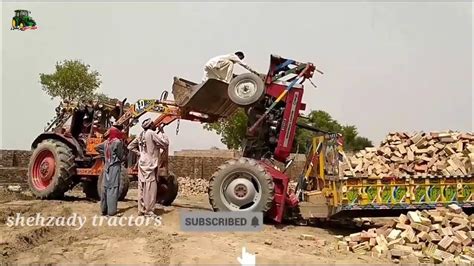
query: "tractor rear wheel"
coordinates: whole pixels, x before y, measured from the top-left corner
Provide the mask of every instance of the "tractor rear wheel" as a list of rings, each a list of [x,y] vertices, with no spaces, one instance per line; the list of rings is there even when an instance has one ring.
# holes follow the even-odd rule
[[[231,160],[220,166],[218,171],[214,173],[210,180],[208,193],[210,203],[214,211],[243,211],[266,212],[271,208],[274,195],[274,184],[271,177],[259,163],[255,160],[243,157],[243,158]]]
[[[94,179],[96,180],[85,181],[82,183],[83,191],[84,195],[85,193],[86,198],[94,200],[100,200],[100,197],[98,193],[97,182],[98,182],[97,180],[98,178]]]
[[[123,201],[127,195],[130,183],[130,181],[126,167],[122,166],[120,179],[119,190],[119,196],[118,201]],[[104,172],[102,172],[102,173],[99,177],[97,183],[97,192],[100,199],[100,194],[101,196],[103,191],[104,185],[103,187],[104,179]]]
[[[75,157],[72,150],[65,144],[57,140],[49,139],[50,140],[45,140],[38,144],[34,150],[29,162],[28,171],[28,184],[34,196],[42,199],[46,198],[51,199],[62,198],[65,192],[69,190],[74,185],[73,178],[75,174]]]
[[[236,104],[243,107],[251,105],[255,103],[261,99],[264,94],[265,87],[263,81],[260,77],[255,74],[251,73],[245,73],[238,76],[232,79],[228,87],[228,97]]]
[[[158,203],[165,206],[170,206],[176,198],[178,194],[179,187],[178,185],[178,181],[176,177],[173,173],[170,172],[169,176],[167,178],[163,177],[160,177],[160,179],[158,183],[157,196],[157,203]]]

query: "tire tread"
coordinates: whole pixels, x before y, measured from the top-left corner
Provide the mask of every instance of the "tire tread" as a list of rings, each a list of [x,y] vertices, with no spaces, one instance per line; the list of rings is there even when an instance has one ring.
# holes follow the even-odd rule
[[[249,158],[242,157],[238,159],[233,159],[226,162],[222,165],[218,167],[218,170],[214,172],[209,181],[208,193],[209,197],[209,202],[211,206],[214,211],[225,211],[219,209],[217,202],[220,195],[219,188],[216,183],[216,179],[222,178],[219,176],[225,173],[228,167],[233,166],[237,164],[241,164],[245,167],[249,168],[253,170],[260,176],[264,177],[265,183],[261,186],[267,186],[269,192],[265,199],[265,203],[261,211],[265,212],[271,209],[273,204],[274,192],[274,184],[272,178],[266,171],[263,167],[259,165],[257,161]]]

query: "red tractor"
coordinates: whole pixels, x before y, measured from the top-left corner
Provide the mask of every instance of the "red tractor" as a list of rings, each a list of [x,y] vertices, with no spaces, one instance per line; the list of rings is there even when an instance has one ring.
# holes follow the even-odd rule
[[[301,111],[305,109],[305,105],[302,101],[303,91],[303,82],[312,77],[315,70],[321,73],[312,63],[302,63],[276,56],[271,56],[269,71],[263,80],[252,82],[233,80],[228,88],[236,90],[235,94],[242,94],[246,90],[263,90],[264,94],[254,103],[246,109],[248,117],[247,137],[243,147],[243,158],[231,160],[224,165],[220,166],[210,179],[209,192],[210,203],[215,211],[252,211],[265,212],[267,217],[278,222],[282,221],[287,207],[296,207],[298,203],[296,196],[288,193],[289,177],[273,163],[276,161],[284,163],[286,169],[293,161],[288,159],[292,150],[297,121]],[[238,86],[231,86],[236,82]]]
[[[106,103],[102,102],[74,103],[61,103],[57,110],[57,116],[39,136],[32,143],[33,152],[29,162],[28,182],[30,189],[36,197],[46,199],[61,198],[65,193],[76,185],[82,183],[84,192],[88,198],[97,198],[101,191],[102,176],[103,160],[94,148],[106,139],[109,128],[113,125],[121,127],[124,134],[128,136],[130,127],[134,126],[141,116],[149,112],[161,114],[154,120],[157,125],[164,126],[178,119],[183,119],[204,122],[212,122],[223,116],[228,115],[230,109],[220,110],[218,105],[223,102],[214,98],[215,108],[207,104],[207,113],[199,113],[191,106],[193,102],[185,106],[178,106],[175,102],[166,100],[167,93],[163,93],[161,99],[142,99],[131,105],[122,102]],[[168,168],[167,151],[159,157],[162,157],[159,173],[159,193],[157,197],[158,202],[164,205],[170,205],[177,195],[178,189],[177,179]],[[132,153],[128,153],[128,158],[123,164],[122,176],[119,191],[119,200],[124,199],[127,193],[130,181],[137,178],[136,156]],[[177,78],[173,87],[179,90],[183,86],[188,84]],[[229,101],[226,96],[224,101]],[[128,139],[125,144],[132,140]],[[211,84],[213,81],[204,84]],[[234,110],[238,107],[234,105]]]

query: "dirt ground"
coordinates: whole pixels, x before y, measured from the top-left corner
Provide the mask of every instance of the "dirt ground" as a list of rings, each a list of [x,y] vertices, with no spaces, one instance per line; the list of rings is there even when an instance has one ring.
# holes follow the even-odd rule
[[[335,235],[348,234],[352,231],[339,226],[330,229],[311,226],[273,225],[265,225],[263,231],[254,233],[230,232],[217,233],[207,232],[200,233],[182,232],[179,225],[179,212],[186,209],[203,210],[210,210],[206,195],[179,197],[172,206],[158,209],[163,220],[161,226],[150,225],[146,226],[92,226],[92,222],[87,222],[79,231],[74,227],[7,226],[8,217],[20,213],[25,216],[33,216],[40,212],[44,216],[69,216],[75,213],[91,218],[99,213],[99,204],[82,198],[80,192],[60,201],[46,201],[36,200],[24,195],[1,192],[0,197],[0,263],[73,263],[168,264],[175,265],[198,264],[230,264],[239,265],[237,257],[241,255],[241,249],[245,246],[248,252],[256,254],[257,265],[266,264],[315,264],[332,263],[342,264],[389,263],[384,259],[337,250]],[[123,216],[136,216],[136,190],[130,190],[127,201],[119,203],[119,209]],[[318,241],[298,239],[302,233],[316,236]]]

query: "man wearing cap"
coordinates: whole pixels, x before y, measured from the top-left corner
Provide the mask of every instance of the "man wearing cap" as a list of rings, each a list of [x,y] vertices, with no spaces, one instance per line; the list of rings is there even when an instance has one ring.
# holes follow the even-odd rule
[[[142,124],[143,132],[128,145],[128,149],[134,152],[139,156],[138,163],[138,186],[139,190],[138,203],[138,209],[139,215],[155,216],[154,211],[157,194],[157,183],[159,164],[159,159],[160,149],[167,151],[168,149],[169,141],[167,137],[160,128],[160,133],[155,132],[156,127],[151,119],[146,119]]]
[[[235,63],[236,63],[247,69],[252,72],[255,72],[251,68],[242,61],[245,57],[243,52],[238,51],[233,54],[229,54],[217,56],[212,58],[205,64],[203,82],[209,79],[216,79],[224,81],[230,83],[233,76],[233,68]]]
[[[99,186],[103,186],[102,192],[100,196],[100,203],[102,215],[112,216],[117,214],[117,209],[119,194],[120,179],[121,175],[122,163],[125,155],[124,146],[121,140],[123,135],[121,131],[117,127],[113,126],[109,129],[108,135],[108,139],[96,147],[97,152],[104,158],[104,163],[102,184],[98,184]]]

